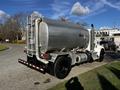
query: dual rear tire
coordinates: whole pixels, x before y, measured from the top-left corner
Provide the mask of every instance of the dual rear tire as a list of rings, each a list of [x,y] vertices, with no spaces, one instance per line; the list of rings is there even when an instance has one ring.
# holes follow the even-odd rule
[[[54,76],[55,76],[60,79],[64,79],[69,73],[71,69],[71,61],[72,61],[70,57],[64,56],[59,56],[56,60],[54,64]]]

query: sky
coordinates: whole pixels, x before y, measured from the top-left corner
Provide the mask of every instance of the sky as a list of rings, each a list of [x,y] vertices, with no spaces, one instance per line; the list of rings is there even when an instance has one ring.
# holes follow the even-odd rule
[[[20,12],[31,12],[36,11],[40,13],[44,16],[48,18],[55,19],[59,19],[61,17],[65,17],[65,18],[75,22],[85,22],[89,24],[94,24],[96,28],[105,27],[115,27],[115,26],[120,28],[120,0],[0,0],[0,21],[4,20],[4,18],[8,18],[13,15]]]

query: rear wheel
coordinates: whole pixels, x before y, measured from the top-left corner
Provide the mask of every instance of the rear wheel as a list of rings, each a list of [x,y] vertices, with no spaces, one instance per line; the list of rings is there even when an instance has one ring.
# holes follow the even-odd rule
[[[69,73],[71,69],[71,58],[66,56],[61,56],[59,57],[58,57],[54,65],[54,74],[57,78],[62,79],[66,77]]]

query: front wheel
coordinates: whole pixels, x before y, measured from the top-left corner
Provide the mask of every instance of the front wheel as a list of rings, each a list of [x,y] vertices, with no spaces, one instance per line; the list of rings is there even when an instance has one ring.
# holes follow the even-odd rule
[[[71,69],[71,58],[66,56],[60,56],[60,58],[59,56],[55,62],[54,67],[54,74],[57,78],[62,79],[66,77],[69,73]]]
[[[105,52],[104,49],[101,49],[100,56],[98,60],[99,62],[103,61]]]

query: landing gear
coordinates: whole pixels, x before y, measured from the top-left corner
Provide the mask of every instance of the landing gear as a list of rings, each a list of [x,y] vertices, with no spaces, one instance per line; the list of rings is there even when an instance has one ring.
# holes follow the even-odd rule
[[[71,69],[71,61],[72,61],[70,57],[64,56],[59,56],[55,62],[54,67],[54,74],[57,78],[62,79],[66,77],[69,73]]]

